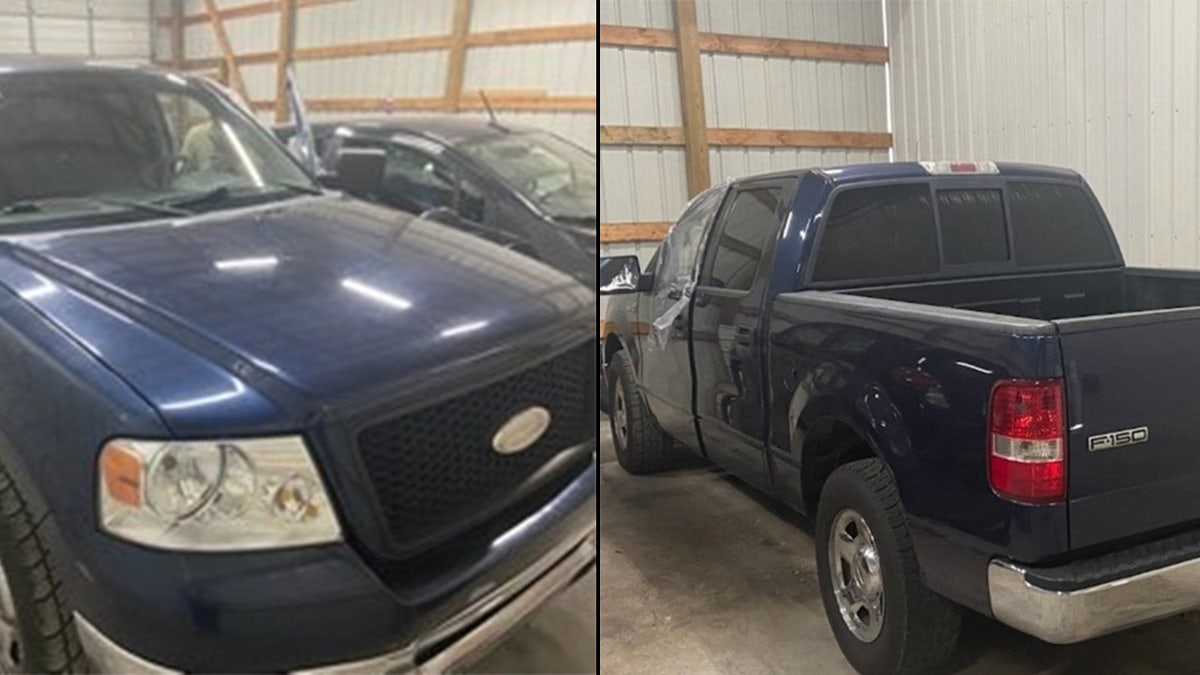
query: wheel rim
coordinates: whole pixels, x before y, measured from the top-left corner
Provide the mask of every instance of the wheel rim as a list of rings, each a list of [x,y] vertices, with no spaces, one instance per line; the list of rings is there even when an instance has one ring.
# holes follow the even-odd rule
[[[884,617],[884,585],[878,551],[872,532],[861,515],[852,509],[845,509],[838,513],[829,534],[829,568],[834,597],[840,614],[847,627],[856,638],[864,642],[872,642],[880,635]]]
[[[620,382],[616,382],[614,388],[614,393],[611,419],[614,437],[619,447],[625,448],[628,432],[628,412],[624,392]]]
[[[15,605],[10,587],[3,565],[0,565],[0,673],[18,673],[21,659],[19,637]]]

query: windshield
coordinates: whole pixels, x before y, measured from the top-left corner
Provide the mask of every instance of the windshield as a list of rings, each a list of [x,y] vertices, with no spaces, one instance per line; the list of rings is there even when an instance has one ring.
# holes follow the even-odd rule
[[[91,222],[121,222],[136,216],[181,215],[320,190],[303,170],[246,112],[206,84],[172,75],[136,71],[82,70],[67,72],[12,73],[0,76],[0,231],[31,225],[56,227]]]
[[[493,136],[463,144],[459,149],[480,161],[502,177],[523,195],[552,217],[581,220],[597,220],[596,156],[550,133],[536,131]]]

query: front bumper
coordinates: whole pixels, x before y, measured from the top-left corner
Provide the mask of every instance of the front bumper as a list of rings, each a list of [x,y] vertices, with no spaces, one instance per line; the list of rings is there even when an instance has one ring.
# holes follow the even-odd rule
[[[335,675],[420,672],[441,673],[472,662],[484,654],[538,607],[589,570],[596,560],[595,524],[565,540],[524,571],[449,619],[427,631],[403,648],[367,659],[296,671],[310,674]],[[174,673],[181,672],[149,661],[125,649],[97,629],[81,615],[76,612],[75,619],[82,645],[92,664],[100,672],[127,673]]]
[[[1066,590],[1042,587],[1056,585],[1039,578],[1035,571],[1006,561],[994,560],[988,566],[988,582],[993,616],[1007,625],[1051,643],[1066,644],[1077,642],[1195,609],[1200,608],[1200,557],[1162,567],[1108,580],[1088,586]]]

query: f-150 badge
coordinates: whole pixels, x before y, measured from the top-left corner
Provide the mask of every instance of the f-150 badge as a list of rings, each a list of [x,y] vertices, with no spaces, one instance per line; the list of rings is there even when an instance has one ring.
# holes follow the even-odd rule
[[[1097,451],[1110,449],[1147,442],[1149,437],[1148,426],[1116,431],[1092,436],[1088,438],[1088,451]]]

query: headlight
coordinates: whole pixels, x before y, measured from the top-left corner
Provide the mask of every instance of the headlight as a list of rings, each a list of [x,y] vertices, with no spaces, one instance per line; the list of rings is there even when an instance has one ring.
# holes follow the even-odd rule
[[[340,530],[325,489],[302,440],[298,436],[230,441],[166,441],[116,440],[108,442],[100,453],[98,472],[99,510],[102,529],[120,538],[158,548],[180,550],[229,551],[281,548],[323,543],[340,540]]]

